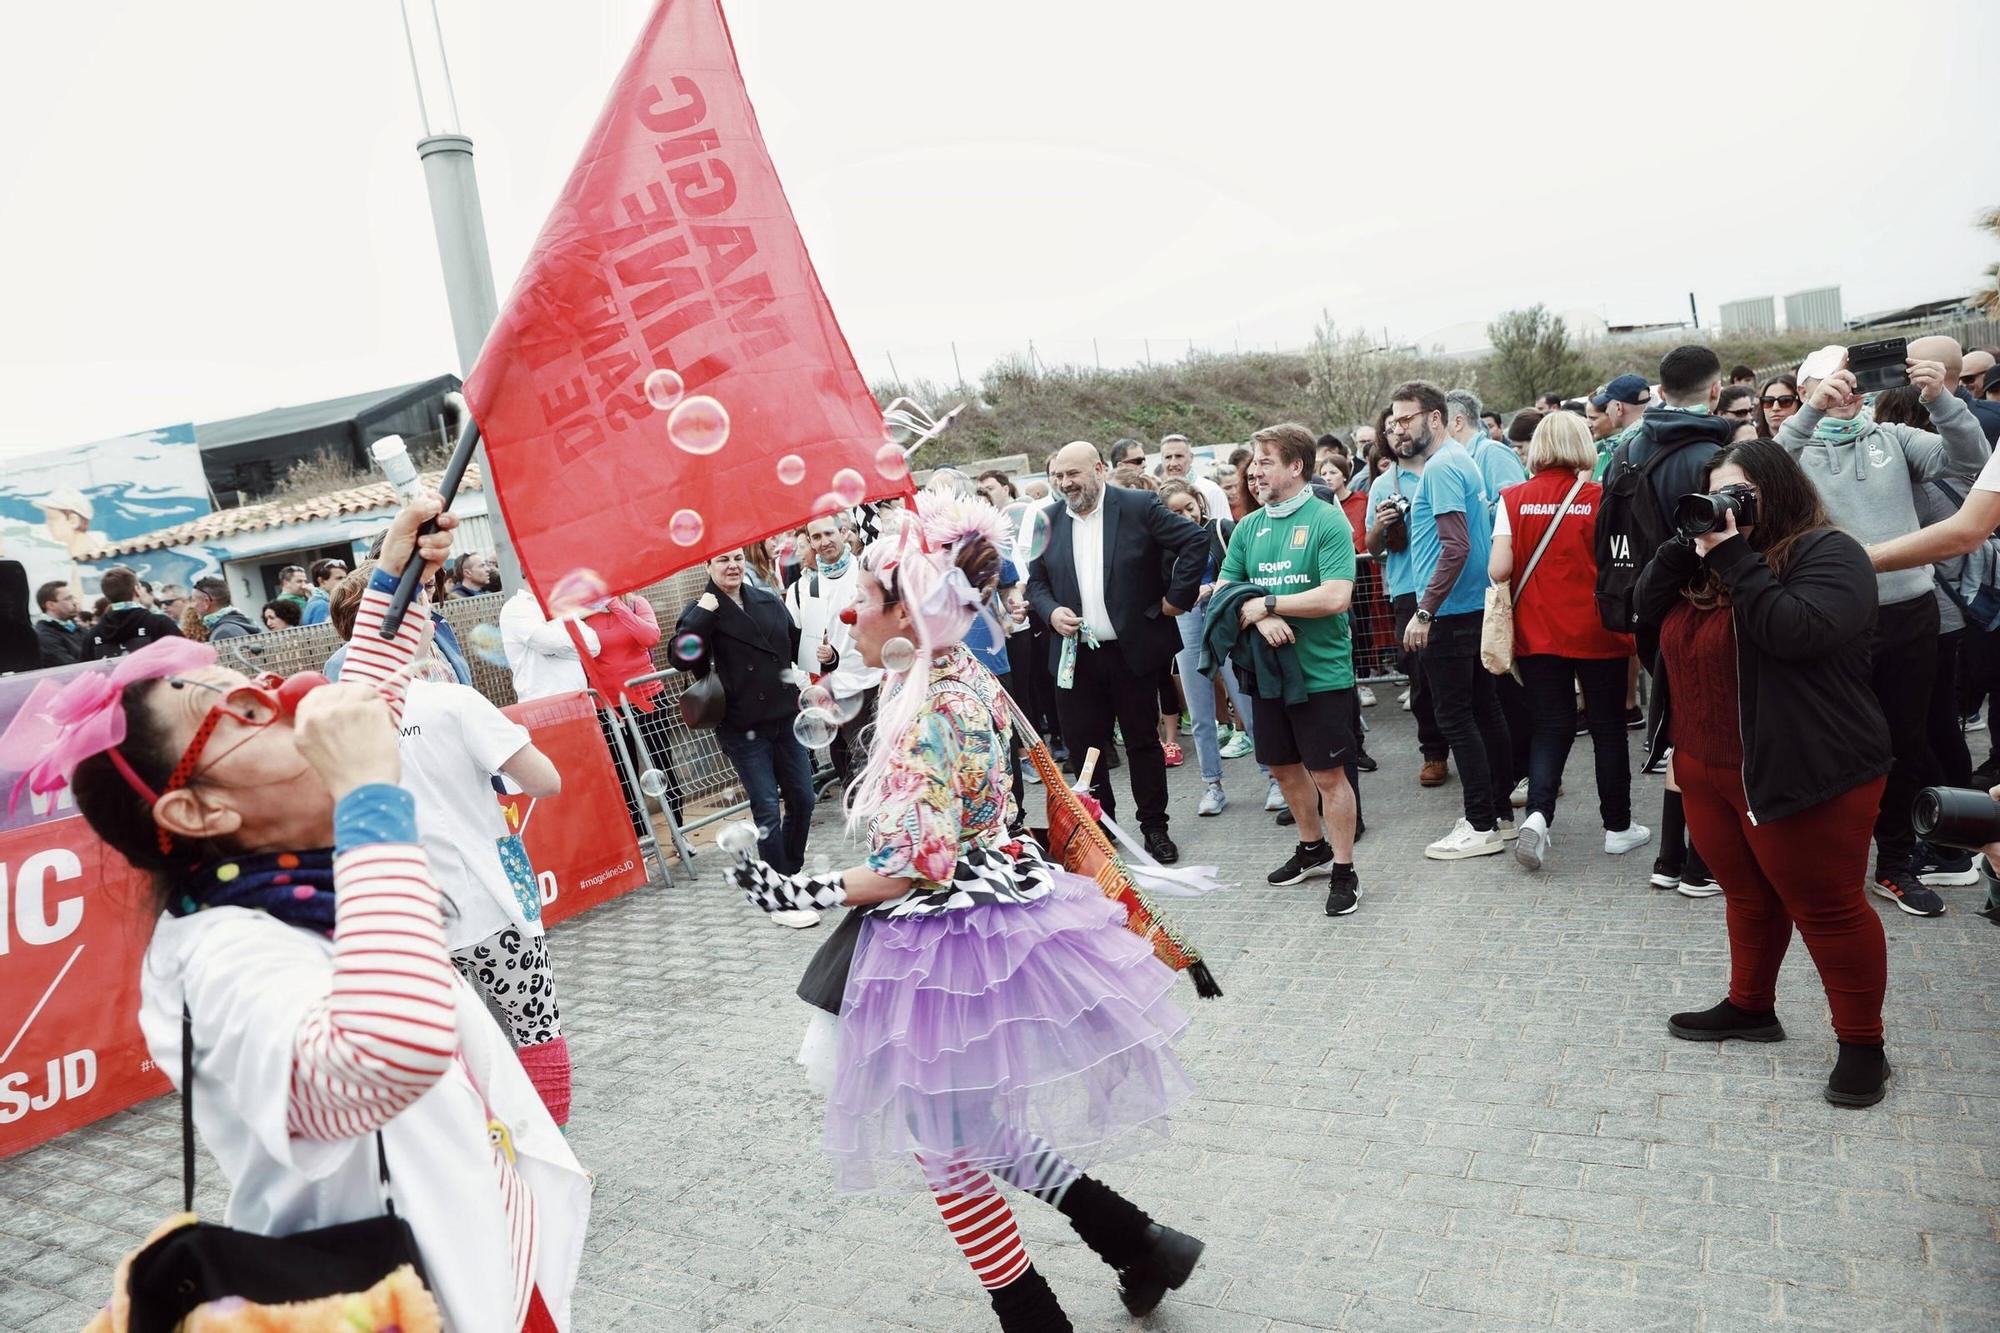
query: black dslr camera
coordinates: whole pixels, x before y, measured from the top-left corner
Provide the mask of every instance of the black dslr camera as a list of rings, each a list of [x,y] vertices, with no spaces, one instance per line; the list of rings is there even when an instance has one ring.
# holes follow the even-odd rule
[[[1911,813],[1912,828],[1919,837],[1935,845],[1975,851],[1981,847],[2000,840],[2000,806],[1983,790],[1942,787],[1928,787],[1919,791],[1913,801]]]
[[[1741,482],[1723,487],[1713,493],[1684,495],[1676,502],[1675,521],[1680,533],[1690,538],[1712,532],[1724,527],[1727,513],[1735,512],[1738,529],[1752,526],[1756,521],[1756,496],[1751,487]]]

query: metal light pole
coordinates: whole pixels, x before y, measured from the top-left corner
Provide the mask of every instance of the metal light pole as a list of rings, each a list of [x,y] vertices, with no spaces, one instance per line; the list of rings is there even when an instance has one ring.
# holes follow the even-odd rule
[[[499,312],[474,167],[472,140],[462,130],[435,0],[400,0],[423,134],[416,147],[424,171],[462,378],[469,373]],[[476,452],[488,494],[488,519],[503,585],[511,590],[522,586],[521,570],[494,492],[483,443]]]

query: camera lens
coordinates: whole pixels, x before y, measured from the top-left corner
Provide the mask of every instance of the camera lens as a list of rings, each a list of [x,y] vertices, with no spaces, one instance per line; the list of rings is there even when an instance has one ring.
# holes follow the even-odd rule
[[[1927,787],[1919,791],[1913,799],[1911,814],[1912,827],[1918,836],[1936,845],[1972,850],[2000,840],[2000,806],[1985,791],[1944,787]]]
[[[1723,506],[1718,504],[1719,496],[1706,494],[1689,494],[1681,497],[1676,505],[1675,522],[1679,532],[1691,537],[1712,532],[1720,523]]]

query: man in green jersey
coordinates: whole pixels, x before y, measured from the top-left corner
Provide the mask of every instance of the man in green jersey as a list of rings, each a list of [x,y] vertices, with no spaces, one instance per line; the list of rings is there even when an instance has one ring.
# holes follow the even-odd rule
[[[1252,697],[1256,758],[1270,768],[1299,830],[1300,841],[1291,859],[1267,877],[1273,885],[1289,885],[1315,875],[1329,875],[1328,915],[1344,915],[1356,909],[1360,888],[1352,862],[1357,799],[1344,770],[1356,744],[1353,664],[1348,618],[1355,575],[1355,550],[1351,529],[1341,509],[1316,498],[1307,485],[1315,464],[1316,438],[1302,426],[1289,423],[1260,430],[1252,437],[1248,484],[1262,506],[1238,522],[1218,576],[1220,582],[1261,585],[1268,595],[1243,602],[1239,622],[1276,649],[1293,651],[1306,685],[1303,703]]]

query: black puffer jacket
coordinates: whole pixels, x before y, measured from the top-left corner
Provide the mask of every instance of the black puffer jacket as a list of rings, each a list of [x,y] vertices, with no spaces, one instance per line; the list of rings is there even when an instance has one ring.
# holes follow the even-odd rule
[[[1712,550],[1705,562],[1718,572],[1730,594],[1736,645],[1743,782],[1753,822],[1766,824],[1808,809],[1888,772],[1892,761],[1887,727],[1871,685],[1871,642],[1877,607],[1874,572],[1862,547],[1847,533],[1829,526],[1799,539],[1780,578],[1743,536],[1731,538]],[[1666,543],[1640,576],[1634,599],[1639,620],[1656,632],[1705,563],[1691,542],[1678,537]],[[1648,740],[1648,758],[1668,742],[1671,700],[1663,653]]]

